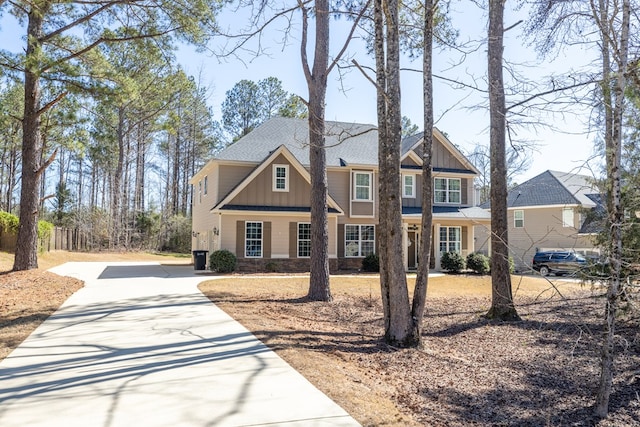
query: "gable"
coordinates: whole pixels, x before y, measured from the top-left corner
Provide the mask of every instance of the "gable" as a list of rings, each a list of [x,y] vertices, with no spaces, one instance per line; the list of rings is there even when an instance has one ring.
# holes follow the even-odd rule
[[[434,171],[441,172],[464,173],[478,175],[479,171],[460,151],[457,147],[448,140],[444,134],[434,127],[433,129],[432,148],[432,167]],[[411,157],[417,160],[417,164],[421,165],[423,154],[422,145],[424,133],[420,133],[406,138],[402,141],[402,161],[404,166],[405,160]]]
[[[281,145],[267,156],[253,171],[240,182],[215,206],[210,210],[217,211],[224,209],[261,211],[267,208],[278,211],[308,211],[310,207],[310,177],[308,172],[285,146]],[[275,165],[287,168],[288,184],[288,189],[274,189],[274,169]],[[327,206],[330,212],[342,215],[343,211],[330,195],[327,201]]]
[[[228,203],[232,205],[283,206],[295,207],[310,206],[310,193],[311,189],[310,185],[306,180],[282,153],[265,166],[261,172],[252,180],[234,197]],[[273,191],[273,169],[274,165],[283,165],[288,166],[288,191]]]

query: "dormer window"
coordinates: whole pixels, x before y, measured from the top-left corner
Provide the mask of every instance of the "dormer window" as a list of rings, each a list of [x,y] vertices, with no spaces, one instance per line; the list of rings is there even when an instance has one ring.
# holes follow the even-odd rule
[[[273,192],[289,192],[289,165],[279,165],[275,164],[277,165],[273,165]]]
[[[461,204],[461,179],[457,178],[434,178],[434,203]]]

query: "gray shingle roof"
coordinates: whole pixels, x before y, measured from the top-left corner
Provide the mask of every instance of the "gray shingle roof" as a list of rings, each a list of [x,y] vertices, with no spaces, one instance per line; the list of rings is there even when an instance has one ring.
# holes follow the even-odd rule
[[[308,120],[291,118],[275,117],[265,122],[250,133],[226,148],[217,155],[217,159],[254,162],[260,162],[281,145],[285,145],[290,152],[305,166],[309,166],[309,151]],[[368,124],[363,124],[327,121],[326,126],[326,135],[325,139],[327,166],[342,166],[350,164],[377,165],[378,161],[378,135],[376,126]]]
[[[588,208],[597,206],[593,198],[588,196],[599,193],[591,182],[589,177],[581,175],[548,170],[537,176],[515,187],[508,192],[507,202],[509,207],[523,207],[557,205],[574,205],[578,204]],[[487,202],[482,207],[489,207]]]

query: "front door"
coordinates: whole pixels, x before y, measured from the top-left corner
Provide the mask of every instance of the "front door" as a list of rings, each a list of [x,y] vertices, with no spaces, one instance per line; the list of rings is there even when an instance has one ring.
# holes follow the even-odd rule
[[[412,231],[408,231],[407,238],[407,253],[408,263],[407,267],[409,270],[413,270],[417,269],[418,255],[419,238],[420,234],[416,232]]]

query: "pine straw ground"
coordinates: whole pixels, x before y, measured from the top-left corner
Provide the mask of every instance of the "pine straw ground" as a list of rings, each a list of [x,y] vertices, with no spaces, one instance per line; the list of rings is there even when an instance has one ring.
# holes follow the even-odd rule
[[[576,283],[554,281],[562,296],[545,279],[514,276],[517,308],[524,321],[513,323],[490,322],[481,317],[490,307],[490,278],[474,276],[447,276],[430,279],[428,297],[423,350],[402,350],[384,345],[380,340],[383,330],[378,277],[332,277],[333,303],[304,302],[309,278],[251,277],[236,276],[203,282],[199,287],[212,301],[244,325],[319,388],[335,400],[365,426],[399,425],[406,426],[640,426],[640,336],[637,318],[622,314],[616,344],[616,375],[609,419],[599,422],[591,416],[599,372],[599,345],[602,333],[601,320],[604,301],[601,289],[584,288]]]
[[[524,321],[510,324],[486,321],[480,316],[489,308],[490,286],[488,277],[464,276],[446,276],[430,280],[425,327],[425,350],[402,350],[385,346],[380,339],[382,331],[378,277],[353,276],[332,278],[332,289],[335,299],[332,303],[304,303],[308,282],[306,277],[263,277],[235,275],[205,282],[199,287],[217,304],[234,317],[366,426],[527,426],[640,426],[640,338],[637,318],[622,313],[617,336],[616,375],[609,419],[598,422],[591,417],[591,407],[598,378],[598,355],[603,307],[602,291],[583,288],[576,284],[557,282],[563,297],[550,290],[550,284],[542,279],[514,277],[518,310]],[[0,274],[0,360],[25,338],[30,332],[83,283],[38,270],[27,272]],[[42,269],[70,260],[115,260],[168,259],[149,255],[73,254],[59,252],[40,257]],[[11,269],[10,255],[0,254],[0,271]]]

